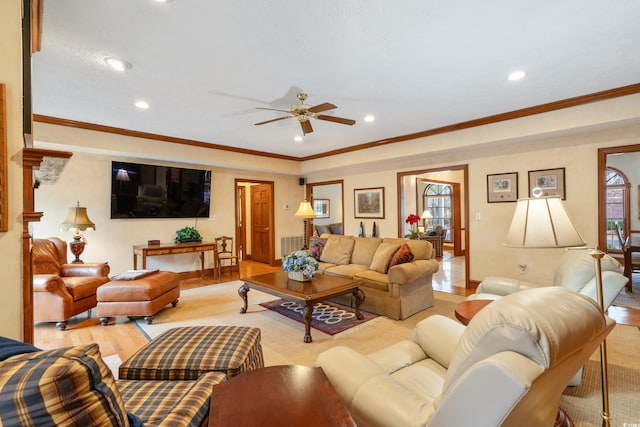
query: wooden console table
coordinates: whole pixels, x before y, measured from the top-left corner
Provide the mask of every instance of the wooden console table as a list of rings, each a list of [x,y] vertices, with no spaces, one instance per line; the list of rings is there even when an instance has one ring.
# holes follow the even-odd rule
[[[190,253],[199,252],[201,264],[201,277],[204,277],[204,273],[205,269],[204,264],[204,253],[207,251],[213,251],[214,255],[214,270],[216,265],[215,260],[217,255],[215,242],[195,242],[191,243],[161,243],[157,245],[150,245],[146,244],[133,246],[133,263],[134,269],[138,269],[137,260],[139,254],[142,258],[142,269],[146,269],[146,258],[149,256],[155,256]]]

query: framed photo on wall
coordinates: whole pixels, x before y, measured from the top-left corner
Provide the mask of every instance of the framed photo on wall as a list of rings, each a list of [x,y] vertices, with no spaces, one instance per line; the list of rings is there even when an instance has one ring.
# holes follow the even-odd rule
[[[354,189],[354,206],[355,218],[384,218],[384,190],[383,186],[378,188],[374,188]]]
[[[558,168],[554,169],[549,169],[530,171],[528,173],[529,193],[529,197],[533,197],[533,189],[538,187],[541,191],[541,197],[561,197],[562,200],[566,200],[565,181],[565,168]]]
[[[487,175],[487,203],[516,202],[518,198],[518,172],[509,172],[511,173],[493,174]]]
[[[330,218],[330,200],[326,199],[314,199],[313,202],[314,211],[316,215],[316,218]]]

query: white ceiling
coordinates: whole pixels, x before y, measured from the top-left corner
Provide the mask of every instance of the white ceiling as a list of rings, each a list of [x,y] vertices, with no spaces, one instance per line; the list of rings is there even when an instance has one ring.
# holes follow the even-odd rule
[[[44,6],[42,50],[33,56],[33,113],[228,146],[301,157],[412,133],[640,82],[640,0],[492,0],[488,1],[380,0],[341,0],[311,1],[289,0],[171,0],[163,4],[150,0],[46,0]],[[354,126],[312,120],[314,131],[297,144],[292,139],[302,131],[294,118],[254,127],[254,123],[281,117],[281,113],[254,109],[258,107],[286,109],[297,102],[295,94],[307,91],[309,106],[331,101],[339,108],[325,113],[357,120]],[[122,73],[115,72],[102,61],[108,55],[128,60],[134,67]],[[507,75],[518,68],[527,72],[527,78],[517,82],[507,81]],[[132,105],[141,98],[151,106],[143,112]],[[362,121],[366,114],[376,115],[373,124]]]

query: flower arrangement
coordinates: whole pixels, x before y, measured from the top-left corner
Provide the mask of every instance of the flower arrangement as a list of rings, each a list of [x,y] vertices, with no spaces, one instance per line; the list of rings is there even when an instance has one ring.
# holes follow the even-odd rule
[[[409,214],[405,221],[405,222],[410,225],[410,229],[408,233],[403,237],[410,239],[418,239],[419,237],[419,233],[417,225],[420,221],[420,217],[419,216],[414,214]]]
[[[282,269],[286,272],[302,272],[303,275],[309,278],[315,277],[314,276],[319,267],[318,261],[310,255],[309,251],[301,250],[292,253],[286,256],[282,260]]]

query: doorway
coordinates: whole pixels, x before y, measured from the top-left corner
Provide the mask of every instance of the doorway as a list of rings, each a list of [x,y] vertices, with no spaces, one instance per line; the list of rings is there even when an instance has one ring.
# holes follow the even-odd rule
[[[270,181],[259,181],[236,179],[235,183],[236,207],[235,211],[236,225],[236,251],[243,260],[249,259],[272,266],[276,265],[275,256],[274,201],[274,183]]]
[[[402,236],[405,219],[409,213],[416,213],[420,215],[422,211],[418,212],[419,206],[422,206],[422,194],[418,194],[418,181],[447,182],[458,185],[452,187],[458,188],[460,205],[457,212],[451,214],[457,216],[458,222],[453,224],[453,238],[454,255],[464,255],[464,272],[465,288],[470,289],[469,261],[470,255],[467,249],[469,245],[469,235],[467,225],[469,223],[468,164],[401,172],[397,173],[398,199],[398,236]]]

